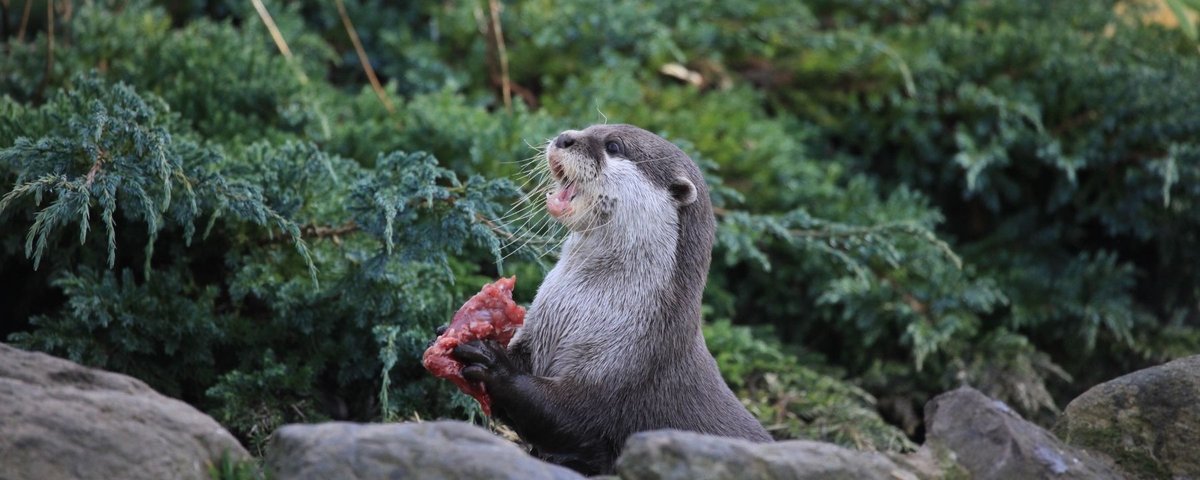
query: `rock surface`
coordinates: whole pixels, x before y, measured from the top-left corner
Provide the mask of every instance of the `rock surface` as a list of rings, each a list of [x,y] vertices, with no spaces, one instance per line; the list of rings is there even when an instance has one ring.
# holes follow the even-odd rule
[[[1003,403],[966,387],[937,396],[925,406],[926,443],[918,453],[902,456],[856,451],[828,443],[799,440],[763,444],[680,431],[665,430],[639,433],[629,439],[615,467],[621,480],[715,479],[867,479],[912,480],[919,478],[1029,479],[1200,478],[1200,355],[1132,373],[1092,388],[1069,404],[1055,430],[1066,442],[1022,418]],[[236,440],[212,419],[184,403],[158,394],[145,384],[127,376],[84,367],[68,361],[0,344],[0,480],[117,478],[126,479],[208,479],[210,468],[224,460],[243,461],[251,458]],[[518,446],[479,427],[461,422],[439,422],[384,424],[332,423],[282,426],[272,438],[266,462],[269,478],[291,479],[476,478],[523,479],[583,479],[577,472],[530,457]]]
[[[127,376],[84,367],[69,361],[0,344],[0,479],[209,479],[208,468],[224,455],[233,460],[249,459],[248,455],[236,439],[211,418],[183,402],[160,395],[142,382]]]
[[[753,443],[745,440],[717,437],[682,431],[661,430],[636,434],[629,439],[617,463],[618,475],[625,480],[643,480],[764,479],[861,479],[916,480],[916,476],[898,467],[884,455],[872,452],[861,452],[822,442],[796,440],[772,443]]]
[[[270,478],[291,479],[374,479],[397,478],[493,479],[583,479],[581,475],[569,469],[543,462],[528,455],[516,445],[483,429],[463,422],[438,421],[424,423],[362,424],[335,422],[311,425],[286,425],[275,432],[268,448],[267,467]]]
[[[1134,478],[1200,478],[1200,354],[1132,373],[1091,388],[1068,405],[1055,428],[1055,432],[1066,442],[1105,452]]]
[[[926,447],[940,453],[934,456],[951,458],[975,479],[1115,479],[1124,478],[1108,459],[1077,448],[1068,446],[1045,430],[1023,419],[1002,402],[992,399],[973,389],[965,387],[935,397],[925,406]]]

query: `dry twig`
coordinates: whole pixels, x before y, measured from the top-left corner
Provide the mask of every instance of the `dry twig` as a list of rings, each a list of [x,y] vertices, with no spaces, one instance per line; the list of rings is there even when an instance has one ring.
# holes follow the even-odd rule
[[[373,89],[389,113],[395,113],[394,107],[380,83],[365,51],[360,41],[355,28],[348,15],[342,0],[335,0],[338,12],[345,28],[356,51],[358,57]]]
[[[299,65],[295,63],[292,53],[272,17],[261,0],[250,0],[264,24],[268,30],[275,44],[288,63],[294,68],[302,84],[307,84],[308,80],[306,75],[303,70]]]
[[[23,42],[24,37],[27,27],[31,11],[32,0],[26,0],[24,6],[21,21],[19,25],[17,36],[17,42]]]
[[[512,90],[508,66],[508,62],[504,38],[499,16],[500,14],[500,8],[498,0],[488,0],[489,6],[491,25],[491,31],[493,35],[496,49],[499,58],[501,79],[502,95],[503,100],[506,110],[511,111],[511,94]]]

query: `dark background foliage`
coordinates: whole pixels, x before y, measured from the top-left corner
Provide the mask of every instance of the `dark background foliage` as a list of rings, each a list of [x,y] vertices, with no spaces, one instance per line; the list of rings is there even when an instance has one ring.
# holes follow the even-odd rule
[[[1044,422],[1085,387],[1131,370],[1200,351],[1200,89],[1200,49],[1155,2],[946,1],[643,2],[396,2],[340,1],[254,2],[12,0],[0,6],[0,282],[0,339],[131,375],[209,412],[255,448],[280,423],[328,419],[389,420],[443,417],[482,420],[474,402],[423,372],[418,357],[432,333],[482,283],[502,274],[518,274],[518,301],[530,302],[562,236],[522,198],[539,168],[534,147],[561,130],[605,121],[637,124],[679,143],[707,172],[720,225],[706,300],[706,336],[726,378],[777,436],[818,438],[866,448],[904,450],[921,438],[920,408],[933,394],[971,384]],[[351,24],[372,73],[365,69],[346,25]]]

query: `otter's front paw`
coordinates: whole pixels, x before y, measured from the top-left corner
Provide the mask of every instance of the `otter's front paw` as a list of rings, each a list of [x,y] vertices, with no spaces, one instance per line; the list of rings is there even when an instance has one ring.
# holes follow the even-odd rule
[[[440,337],[448,330],[449,326],[448,324],[439,326],[435,330],[435,336],[428,341],[425,348],[427,349],[435,344]]]
[[[504,380],[513,376],[516,372],[505,348],[493,340],[477,340],[458,345],[452,352],[454,357],[465,365],[461,373],[464,378],[490,385],[499,380]]]

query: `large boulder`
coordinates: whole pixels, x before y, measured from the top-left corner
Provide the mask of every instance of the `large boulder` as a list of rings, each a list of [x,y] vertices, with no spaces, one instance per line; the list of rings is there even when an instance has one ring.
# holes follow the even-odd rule
[[[1137,478],[1200,478],[1200,354],[1132,373],[1091,388],[1069,404],[1055,427],[1056,433],[1068,443],[1087,447],[1107,453],[1130,475]]]
[[[65,360],[0,344],[0,478],[7,480],[30,479],[208,479],[210,466],[218,464],[223,456],[230,461],[246,460],[250,457],[237,440],[211,418],[182,402],[159,394],[142,382],[127,376],[85,367]]]
[[[965,387],[939,395],[929,402],[925,407],[926,443],[923,448],[932,450],[936,458],[950,458],[975,479],[1115,479],[1124,478],[1106,458],[1065,444],[1045,430],[1023,419],[1004,403],[990,398],[975,389]]]
[[[738,479],[876,479],[898,480],[917,479],[915,475],[899,467],[882,454],[874,452],[861,452],[822,442],[796,440],[771,443],[759,443],[674,430],[661,430],[634,434],[627,442],[617,462],[617,472],[623,480],[675,480]]]
[[[462,422],[438,421],[421,423],[363,424],[336,422],[308,425],[288,425],[280,428],[273,435],[269,445],[266,463],[270,478],[291,479],[333,479],[356,480],[395,478],[492,479],[583,479],[581,475],[569,469],[544,462],[530,456],[516,445],[481,428]]]

